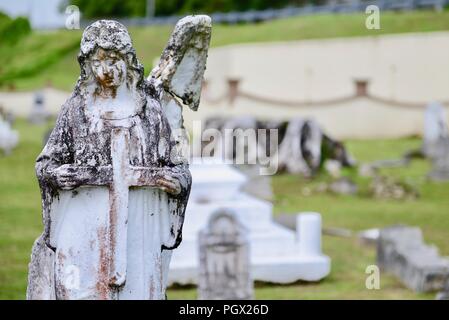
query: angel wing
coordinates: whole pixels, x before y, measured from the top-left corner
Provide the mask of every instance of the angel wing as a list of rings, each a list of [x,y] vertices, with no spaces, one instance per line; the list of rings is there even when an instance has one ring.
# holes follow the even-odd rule
[[[200,102],[201,90],[211,35],[211,17],[204,15],[196,15],[194,16],[187,16],[178,21],[157,65],[150,74],[148,80],[156,84],[157,87],[162,88],[161,101],[164,112],[170,124],[176,140],[182,139],[181,135],[177,129],[183,129],[182,107],[186,105],[196,112]]]

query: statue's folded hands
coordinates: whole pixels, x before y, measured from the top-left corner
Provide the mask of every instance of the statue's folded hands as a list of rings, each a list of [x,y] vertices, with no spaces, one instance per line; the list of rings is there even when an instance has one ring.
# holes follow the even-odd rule
[[[179,194],[182,190],[181,183],[174,173],[171,167],[159,168],[135,167],[131,167],[132,176],[131,179],[131,186],[146,186],[155,187],[167,192],[173,195]]]
[[[106,186],[111,184],[112,180],[112,166],[102,166],[98,167],[88,166],[78,166],[71,164],[65,164],[57,168],[47,171],[48,177],[55,187],[64,190],[71,190],[83,185],[100,186]]]
[[[164,191],[169,193],[175,195],[179,194],[181,191],[181,187],[179,182],[176,178],[169,176],[163,176],[165,177],[156,180],[157,183],[159,188]]]
[[[86,166],[78,166],[71,164],[65,164],[57,168],[47,171],[48,176],[56,187],[63,190],[72,190],[84,185],[89,186],[109,186],[112,182],[112,166],[102,166],[98,167]],[[133,178],[131,184],[133,186],[141,186],[155,187],[174,195],[181,193],[181,185],[177,178],[169,175],[170,168],[131,167],[130,171]]]

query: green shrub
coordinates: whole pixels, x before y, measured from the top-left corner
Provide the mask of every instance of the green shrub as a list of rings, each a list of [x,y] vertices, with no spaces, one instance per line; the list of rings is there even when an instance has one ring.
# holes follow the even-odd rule
[[[0,43],[10,44],[14,44],[18,42],[22,38],[27,35],[31,33],[31,27],[28,19],[23,17],[19,17],[15,19],[11,19],[4,14],[0,14]]]

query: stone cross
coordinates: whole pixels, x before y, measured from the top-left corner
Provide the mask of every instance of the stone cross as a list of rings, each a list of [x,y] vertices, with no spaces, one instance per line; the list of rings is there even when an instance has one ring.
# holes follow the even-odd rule
[[[247,231],[240,223],[232,212],[225,210],[221,210],[216,212],[212,215],[206,228],[199,233],[200,253],[199,299],[218,300],[245,299],[253,299],[253,282],[251,278],[250,269],[249,242],[246,235]]]
[[[128,128],[124,127],[116,127],[112,129],[111,136],[112,181],[110,183],[110,195],[109,230],[110,237],[109,241],[110,265],[110,286],[119,286],[123,285],[126,279],[127,250],[127,231],[128,209],[129,187],[156,186],[156,173],[157,169],[130,166],[129,149],[130,138]]]
[[[110,201],[109,222],[110,238],[109,249],[111,254],[110,265],[110,285],[122,286],[126,279],[126,261],[127,231],[126,227],[128,216],[128,202],[130,181],[129,177],[131,177],[133,172],[129,167],[129,133],[126,129],[120,128],[113,128],[111,136],[111,153],[113,180],[110,189]]]
[[[111,130],[111,159],[112,166],[105,166],[97,168],[97,174],[94,174],[92,167],[78,167],[74,169],[78,175],[79,180],[83,180],[90,185],[109,185],[109,221],[107,229],[109,230],[108,244],[106,250],[109,255],[109,284],[113,287],[118,287],[123,285],[126,280],[127,250],[127,231],[128,209],[129,187],[153,187],[157,186],[157,179],[161,176],[162,170],[157,168],[142,167],[130,166],[130,145],[129,124],[122,121],[120,123],[114,120],[109,122],[114,126]]]

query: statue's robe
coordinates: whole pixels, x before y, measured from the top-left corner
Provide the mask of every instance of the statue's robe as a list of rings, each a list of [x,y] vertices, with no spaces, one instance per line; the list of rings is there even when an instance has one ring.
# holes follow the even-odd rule
[[[129,157],[131,166],[160,168],[179,180],[181,185],[181,193],[175,196],[156,188],[148,187],[132,187],[129,191],[129,201],[127,231],[127,246],[126,283],[117,289],[109,285],[108,263],[109,253],[107,249],[110,202],[109,188],[106,182],[102,185],[101,181],[111,177],[107,174],[97,173],[95,185],[90,184],[89,179],[79,181],[79,186],[72,190],[60,190],[48,177],[48,172],[65,164],[97,168],[111,165],[111,128],[100,119],[90,113],[85,94],[78,87],[62,108],[55,127],[43,151],[37,159],[36,170],[41,190],[45,230],[34,244],[30,266],[27,299],[164,299],[166,280],[172,248],[179,246],[183,221],[191,184],[191,177],[186,164],[174,164],[170,156],[175,147],[170,127],[158,101],[154,96],[158,94],[154,88],[146,90],[147,99],[137,114],[125,120],[129,127],[130,141]]]

